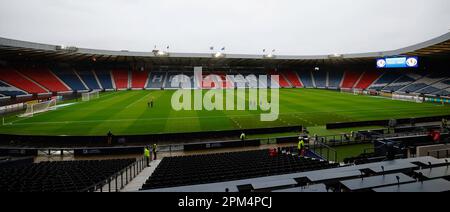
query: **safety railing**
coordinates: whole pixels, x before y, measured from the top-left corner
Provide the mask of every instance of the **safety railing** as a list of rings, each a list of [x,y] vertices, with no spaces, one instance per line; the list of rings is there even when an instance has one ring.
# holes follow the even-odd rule
[[[337,151],[324,143],[319,142],[315,142],[314,144],[309,145],[309,150],[311,150],[317,155],[329,161],[339,162],[338,161],[338,156]]]
[[[144,170],[147,166],[145,158],[138,158],[135,162],[104,180],[86,189],[82,190],[82,192],[118,192],[122,189],[139,174]]]

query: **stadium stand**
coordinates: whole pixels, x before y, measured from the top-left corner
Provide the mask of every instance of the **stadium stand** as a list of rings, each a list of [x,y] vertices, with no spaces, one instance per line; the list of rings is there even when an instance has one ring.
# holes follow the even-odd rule
[[[323,71],[315,71],[313,72],[314,78],[316,85],[317,88],[326,88],[327,86],[327,72]]]
[[[43,93],[47,93],[49,92],[36,83],[27,78],[15,70],[11,68],[3,68],[1,69],[0,70],[0,80],[1,80],[15,87],[27,92],[28,93],[32,94]]]
[[[331,88],[339,88],[342,80],[343,78],[343,72],[339,71],[329,71],[329,80],[328,87]]]
[[[450,88],[447,88],[447,89],[439,91],[435,93],[432,94],[443,96],[450,96]]]
[[[168,74],[167,72],[167,77],[166,77],[164,82],[163,85],[164,83],[164,88],[172,89],[179,88],[179,86],[173,87],[172,85],[172,81],[174,81],[174,79],[177,75],[181,75],[183,73],[181,72],[169,72]],[[178,82],[177,85],[179,85]],[[179,79],[178,77],[177,79]]]
[[[114,87],[111,74],[110,71],[104,70],[97,70],[94,72],[98,78],[99,81],[103,89],[108,90],[114,89]]]
[[[86,87],[81,80],[72,69],[57,68],[53,68],[53,73],[54,73],[67,85],[74,91],[79,91],[86,90],[89,88],[86,88]]]
[[[384,73],[382,77],[375,81],[369,88],[370,89],[378,90],[382,90],[383,88],[387,86],[391,83],[395,81],[401,77],[402,75],[399,74],[394,72],[386,72],[388,73]]]
[[[112,70],[111,72],[115,83],[116,89],[127,89],[128,87],[128,76],[129,74],[127,70]]]
[[[26,93],[17,88],[7,84],[7,83],[0,81],[0,94],[3,96],[15,96],[22,95],[26,94]]]
[[[430,86],[430,85],[443,80],[444,78],[437,76],[426,76],[416,81],[410,85],[399,90],[399,92],[415,92],[426,87]]]
[[[191,81],[191,88],[194,89],[199,88],[199,87],[198,83],[195,83],[194,76],[193,72],[184,72],[183,74],[189,77]]]
[[[244,76],[236,72],[237,73],[231,73],[229,77],[228,75],[228,79],[230,82],[232,87],[239,88],[243,88],[248,87],[248,83]]]
[[[145,191],[149,192],[223,192],[227,190],[230,192],[361,192],[363,191],[370,192],[441,192],[450,191],[450,182],[447,180],[450,174],[446,160],[429,157],[416,157],[418,158],[399,159],[387,161],[371,162],[366,164],[352,165],[326,169],[262,177],[249,178],[238,180],[233,180],[211,183],[151,189]],[[432,163],[432,166],[424,165]]]
[[[132,75],[131,88],[136,89],[141,89],[145,88],[145,86],[148,80],[149,72],[144,70],[145,71],[137,71],[135,70],[131,72]]]
[[[406,86],[413,83],[414,82],[419,79],[423,77],[422,76],[417,74],[408,73],[408,74],[403,75],[398,79],[394,82],[390,84],[381,90],[392,91],[397,91]]]
[[[88,88],[92,90],[96,90],[101,89],[101,88],[99,84],[98,80],[97,80],[94,72],[90,70],[78,70],[76,71],[78,74],[88,87]]]
[[[148,79],[147,88],[152,89],[159,89],[163,88],[163,87],[167,72],[157,71],[159,72],[150,72],[150,75]]]
[[[287,79],[293,87],[298,88],[304,87],[303,86],[303,85],[300,80],[298,75],[296,75],[298,74],[292,71],[286,71],[282,73],[286,76]]]
[[[283,72],[278,72],[273,70],[268,72],[268,75],[279,75],[279,86],[283,88],[289,88],[293,87],[288,81],[286,77]]]
[[[0,169],[0,192],[77,192],[88,191],[88,189],[105,180],[130,165],[134,163],[137,159],[116,159],[114,160],[100,160],[70,161],[45,162],[29,164]]]
[[[344,78],[341,87],[344,88],[353,88],[360,78],[362,73],[361,72],[351,71],[346,71],[344,75]]]
[[[310,71],[301,71],[299,72],[298,73],[300,78],[305,88],[314,88],[315,86],[313,80],[312,75]]]
[[[380,78],[381,74],[380,72],[372,71],[365,71],[363,75],[360,80],[355,86],[355,88],[360,89],[367,89],[373,82],[379,78]]]
[[[438,93],[440,91],[445,90],[445,89],[450,87],[450,79],[449,79],[439,82],[435,83],[427,87],[416,91],[418,93],[422,93],[429,94]]]
[[[22,68],[18,71],[20,72],[34,81],[45,87],[45,88],[51,92],[63,92],[70,91],[70,88],[69,88],[64,84],[62,82],[58,77],[47,68]]]
[[[260,177],[290,173],[323,169],[337,167],[337,164],[330,163],[325,161],[308,158],[302,158],[295,155],[280,153],[273,156],[269,156],[269,150],[256,150],[249,151],[203,155],[172,157],[168,157],[164,158],[151,176],[142,187],[142,190],[158,188],[218,182],[256,177]]]

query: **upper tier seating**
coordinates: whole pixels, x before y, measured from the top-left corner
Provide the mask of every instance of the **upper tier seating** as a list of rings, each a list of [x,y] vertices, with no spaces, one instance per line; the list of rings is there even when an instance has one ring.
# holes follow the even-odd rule
[[[53,71],[60,79],[74,91],[87,90],[88,90],[80,79],[72,69],[66,69],[54,68]]]
[[[163,159],[152,175],[143,186],[144,190],[150,189],[209,183],[219,182],[275,175],[315,170],[330,168],[338,166],[335,164],[330,164],[329,162],[307,158],[302,158],[293,155],[280,153],[275,156],[269,156],[269,150],[258,150],[254,151],[250,151],[201,155],[174,157],[167,157]]]
[[[77,72],[78,74],[88,87],[91,90],[97,90],[101,89],[101,88],[98,81],[97,80],[94,74],[95,74],[93,71],[89,70],[77,70]]]
[[[20,72],[34,81],[45,87],[45,88],[51,92],[61,92],[70,91],[70,88],[63,84],[60,79],[47,68],[21,68]]]
[[[0,94],[3,96],[15,96],[22,95],[26,94],[26,93],[17,88],[7,84],[7,83],[0,81]]]
[[[0,68],[0,80],[1,80],[15,87],[27,92],[28,93],[32,94],[41,93],[48,93],[48,91],[43,88],[39,85],[32,81],[28,79],[21,74],[15,70],[11,68]]]
[[[140,89],[145,88],[145,84],[147,83],[149,75],[149,72],[147,71],[132,71],[132,77],[131,88]]]
[[[111,73],[112,73],[116,88],[117,89],[127,89],[128,87],[128,74],[129,74],[127,70],[112,70]]]
[[[101,70],[96,70],[95,73],[98,78],[99,81],[103,89],[114,89],[112,80],[112,76],[110,72],[111,71]]]
[[[372,71],[365,71],[361,79],[355,86],[355,88],[360,89],[366,89],[376,80],[381,76],[381,74],[380,72]]]
[[[361,72],[351,71],[346,71],[344,75],[344,79],[341,87],[344,88],[353,88],[360,78],[362,73]]]
[[[283,72],[283,73],[292,86],[298,88],[303,87],[303,85],[300,80],[297,74],[298,73],[296,73],[292,71],[287,71]]]

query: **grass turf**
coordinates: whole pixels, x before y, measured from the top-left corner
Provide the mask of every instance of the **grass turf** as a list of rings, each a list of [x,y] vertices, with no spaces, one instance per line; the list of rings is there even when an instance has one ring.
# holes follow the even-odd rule
[[[19,118],[15,116],[5,117],[5,125],[0,126],[0,133],[7,134],[40,135],[104,135],[110,130],[116,135],[149,134],[180,132],[212,131],[283,126],[296,126],[300,125],[316,127],[332,122],[342,122],[431,116],[450,114],[450,107],[428,103],[420,104],[366,96],[358,96],[326,90],[304,89],[280,89],[280,113],[278,121],[268,122],[260,122],[260,111],[252,111],[248,110],[242,111],[235,110],[229,111],[208,111],[204,110],[194,111],[176,111],[171,108],[171,100],[174,91],[122,91],[110,93],[103,93],[99,99],[88,102],[79,102],[75,104],[28,118]],[[154,99],[154,108],[147,108],[148,99]]]

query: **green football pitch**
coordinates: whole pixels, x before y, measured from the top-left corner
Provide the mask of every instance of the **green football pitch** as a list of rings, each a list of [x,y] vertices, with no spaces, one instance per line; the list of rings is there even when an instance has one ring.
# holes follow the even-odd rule
[[[176,91],[123,91],[102,93],[99,99],[86,102],[62,102],[64,106],[57,109],[30,117],[22,118],[15,116],[4,117],[4,123],[0,127],[0,134],[43,135],[104,135],[110,130],[116,135],[151,134],[182,132],[217,131],[222,130],[260,128],[283,126],[321,126],[333,122],[343,122],[431,116],[442,115],[450,115],[450,106],[444,106],[437,104],[396,101],[378,97],[362,96],[326,90],[304,89],[280,89],[280,104],[279,119],[271,122],[260,122],[260,114],[267,112],[246,110],[214,111],[201,110],[175,111],[171,106],[172,94]],[[151,98],[154,102],[154,108],[149,108],[148,103]]]

